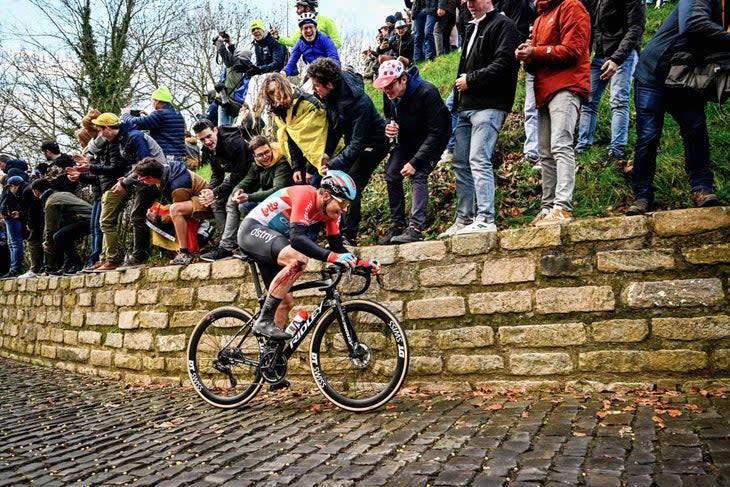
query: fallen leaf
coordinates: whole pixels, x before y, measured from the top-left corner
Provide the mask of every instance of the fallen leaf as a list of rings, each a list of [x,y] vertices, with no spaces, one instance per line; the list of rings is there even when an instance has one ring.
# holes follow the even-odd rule
[[[596,414],[597,417],[602,419],[606,417],[608,413],[605,411],[600,411],[596,412]]]
[[[702,408],[695,404],[690,403],[684,405],[684,408],[691,412],[696,413],[703,413],[704,411]]]
[[[622,437],[626,434],[632,433],[632,429],[631,426],[623,426],[619,431],[618,433],[620,437]]]
[[[322,412],[322,408],[320,404],[313,404],[310,409],[312,412],[316,413],[320,413]]]
[[[504,405],[500,403],[492,403],[483,407],[484,409],[489,410],[500,410],[504,408]]]
[[[175,426],[183,422],[184,420],[185,419],[179,417],[171,420],[160,423],[154,425],[154,428],[170,428]]]
[[[572,432],[572,436],[577,437],[585,437],[586,435],[586,433],[577,431],[573,431],[575,432]]]
[[[397,406],[392,404],[387,404],[384,409],[387,411],[391,411],[397,409]]]
[[[657,426],[661,428],[665,428],[666,426],[662,418],[658,416],[653,416],[652,419],[657,425]]]
[[[682,416],[682,412],[680,410],[676,409],[669,409],[667,412],[670,417],[678,417]]]
[[[626,412],[636,411],[636,407],[628,405],[621,409]]]
[[[524,418],[529,418],[529,412],[527,411],[525,411],[521,413],[521,417]]]

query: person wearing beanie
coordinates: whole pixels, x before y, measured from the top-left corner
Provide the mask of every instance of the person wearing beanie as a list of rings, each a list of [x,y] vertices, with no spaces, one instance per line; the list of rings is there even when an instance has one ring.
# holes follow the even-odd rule
[[[301,33],[301,37],[292,50],[290,59],[283,71],[288,76],[295,76],[299,74],[297,63],[301,57],[305,63],[310,64],[315,60],[324,57],[334,60],[338,65],[341,64],[337,48],[333,41],[325,34],[318,30],[318,21],[316,13],[306,12],[299,15],[298,22]]]
[[[297,0],[295,3],[297,17],[304,13],[313,13],[317,18],[318,30],[327,35],[338,49],[342,47],[341,39],[335,23],[333,19],[325,16],[316,11],[318,4],[318,0]],[[295,34],[290,37],[285,37],[280,35],[277,29],[272,27],[270,32],[278,41],[286,46],[291,47],[295,46],[299,39],[299,35]]]
[[[265,29],[264,23],[259,19],[255,19],[249,24],[249,29],[253,37],[253,43],[256,61],[256,64],[245,73],[249,76],[281,71],[285,65],[288,54],[288,50],[286,46],[280,43],[269,33]]]
[[[149,131],[149,135],[157,142],[167,157],[177,160],[183,160],[186,154],[184,138],[186,129],[184,118],[172,105],[173,98],[169,89],[165,86],[160,86],[152,92],[152,103],[154,110],[148,114],[143,110],[139,110],[139,116],[133,116],[131,107],[122,108],[121,120],[132,124],[136,129]]]

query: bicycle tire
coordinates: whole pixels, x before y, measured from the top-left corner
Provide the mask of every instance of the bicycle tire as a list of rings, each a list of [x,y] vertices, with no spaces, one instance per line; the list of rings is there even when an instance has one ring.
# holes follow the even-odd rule
[[[195,390],[205,401],[219,408],[233,408],[246,404],[258,393],[264,383],[259,370],[261,351],[261,342],[251,333],[252,315],[248,311],[233,307],[222,307],[209,312],[194,328],[189,341],[187,351],[187,363],[188,373]],[[227,368],[228,373],[215,368],[216,362],[219,367]]]
[[[332,403],[343,409],[355,412],[367,412],[378,408],[393,398],[406,380],[409,361],[409,350],[405,333],[396,317],[385,307],[367,300],[352,300],[341,304],[364,350],[369,351],[369,357],[365,360],[350,357],[343,338],[337,314],[332,308],[319,319],[310,346],[310,366],[314,380],[322,394]]]

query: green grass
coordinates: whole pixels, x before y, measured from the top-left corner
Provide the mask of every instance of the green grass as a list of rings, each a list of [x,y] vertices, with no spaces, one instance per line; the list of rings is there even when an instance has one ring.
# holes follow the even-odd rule
[[[541,191],[539,175],[526,164],[520,162],[524,137],[522,109],[524,101],[524,84],[521,72],[514,106],[501,132],[494,162],[497,187],[496,204],[498,228],[503,228],[527,225],[539,209]],[[595,142],[592,149],[577,159],[578,172],[574,194],[575,217],[621,215],[632,200],[632,192],[628,181],[611,167],[606,167],[602,164],[610,137],[610,112],[607,89],[600,106]],[[654,183],[656,190],[656,208],[660,210],[687,207],[691,207],[689,196],[690,191],[684,167],[684,151],[677,123],[667,114],[657,160],[657,171]],[[717,104],[708,104],[706,110],[717,196],[724,202],[730,201],[730,130],[728,114]],[[453,172],[448,168],[438,166],[430,178],[430,201],[426,232],[427,238],[433,238],[452,223],[454,212],[453,205],[456,201]],[[374,176],[363,196],[362,244],[370,244],[390,227],[389,208],[381,166]],[[438,87],[444,99],[454,84],[460,53],[453,53],[419,65],[421,75]],[[644,44],[654,35],[662,20],[675,5],[671,4],[659,9],[649,8]],[[636,137],[635,128],[635,112],[631,95],[631,122],[627,155],[631,164]],[[368,93],[382,114],[382,92],[366,82]]]

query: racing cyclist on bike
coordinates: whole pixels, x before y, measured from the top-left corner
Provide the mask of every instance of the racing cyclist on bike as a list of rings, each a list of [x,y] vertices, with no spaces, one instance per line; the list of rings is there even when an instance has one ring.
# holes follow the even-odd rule
[[[329,170],[321,181],[319,189],[308,185],[291,186],[277,191],[264,200],[246,216],[239,227],[238,244],[242,250],[256,260],[268,291],[259,317],[252,328],[255,334],[282,341],[292,337],[282,329],[286,326],[289,313],[294,305],[290,289],[306,268],[309,258],[354,267],[358,264],[356,257],[344,247],[339,225],[341,216],[358,194],[354,181],[343,171]],[[320,247],[308,235],[308,229],[324,221],[330,250]],[[374,274],[381,269],[374,258],[369,264]]]

